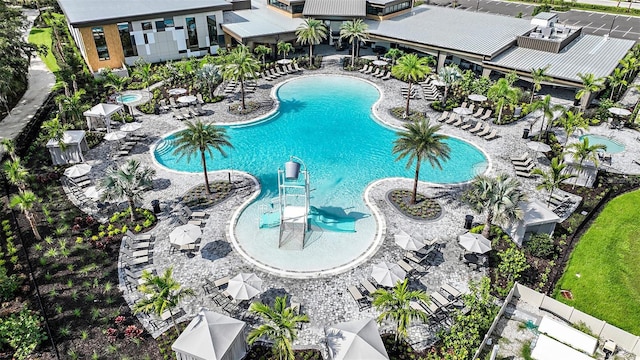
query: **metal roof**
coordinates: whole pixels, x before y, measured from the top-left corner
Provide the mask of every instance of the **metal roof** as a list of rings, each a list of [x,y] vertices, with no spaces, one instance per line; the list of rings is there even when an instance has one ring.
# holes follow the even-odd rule
[[[537,27],[526,20],[511,17],[432,6],[422,5],[409,12],[383,21],[366,20],[371,34],[397,39],[401,39],[420,44],[474,54],[486,56],[492,56],[511,44],[515,42],[516,36],[525,34]]]
[[[544,12],[539,12],[534,18],[534,19],[549,20],[554,19],[552,18],[557,17],[557,15],[556,13]]]
[[[303,14],[304,16],[327,17],[364,17],[366,14],[366,0],[307,0],[304,5]]]
[[[366,1],[370,4],[379,5],[385,5],[395,3],[399,3],[403,1],[404,0],[368,0]]]
[[[75,26],[82,25],[95,25],[154,18],[166,16],[185,14],[218,10],[230,10],[233,5],[223,0],[137,0],[133,1],[127,0],[113,0],[109,1],[101,0],[58,0],[59,3],[70,24]]]
[[[224,13],[224,22],[222,28],[244,39],[263,36],[269,36],[286,33],[294,32],[305,20],[301,18],[291,18],[278,12],[264,8],[234,11]]]
[[[538,50],[516,47],[501,54],[491,61],[487,61],[484,63],[508,69],[514,69],[528,72],[532,69],[549,66],[546,74],[552,77],[581,83],[578,73],[586,74],[591,73],[598,77],[608,76],[618,65],[618,61],[634,46],[635,42],[630,40],[590,35],[583,35],[568,45],[558,53],[551,53]]]

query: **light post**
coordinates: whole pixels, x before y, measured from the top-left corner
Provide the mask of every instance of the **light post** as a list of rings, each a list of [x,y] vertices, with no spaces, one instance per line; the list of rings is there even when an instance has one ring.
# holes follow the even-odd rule
[[[619,15],[615,15],[613,21],[612,21],[610,29],[608,33],[608,35],[609,37],[612,31],[616,20],[617,20],[618,16]]]

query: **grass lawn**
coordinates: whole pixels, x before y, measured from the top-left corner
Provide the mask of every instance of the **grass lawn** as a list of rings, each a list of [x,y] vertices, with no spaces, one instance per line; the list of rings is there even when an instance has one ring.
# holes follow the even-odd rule
[[[640,248],[640,215],[637,210],[637,205],[640,201],[640,189],[633,192],[620,196],[609,202],[578,243],[569,261],[566,271],[558,284],[557,289],[563,289],[572,291],[574,300],[568,300],[557,294],[557,299],[587,313],[634,334],[640,335],[640,298],[640,261],[638,261],[638,252]]]
[[[42,59],[50,71],[55,72],[59,71],[60,69],[54,56],[51,50],[52,42],[52,28],[35,28],[31,30],[29,36],[28,41],[33,44],[38,45],[43,45],[47,46],[47,51],[46,56]]]

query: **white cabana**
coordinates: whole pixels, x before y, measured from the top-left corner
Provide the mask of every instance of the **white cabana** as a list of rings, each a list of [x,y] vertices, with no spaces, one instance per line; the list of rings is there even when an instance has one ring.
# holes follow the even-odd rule
[[[89,149],[85,137],[85,131],[81,130],[67,130],[63,136],[62,141],[66,146],[63,151],[58,141],[51,139],[47,142],[46,146],[49,150],[52,162],[55,165],[62,165],[72,163],[79,163],[84,161],[83,151],[88,151]]]
[[[245,356],[247,349],[245,330],[246,324],[242,321],[220,314],[206,310],[202,310],[189,324],[172,345],[172,349],[176,354],[177,360],[240,360]]]
[[[532,234],[545,233],[550,235],[554,232],[556,224],[561,221],[560,217],[547,207],[545,204],[538,200],[531,200],[533,201],[519,203],[519,205],[523,211],[523,219],[510,224],[505,230],[509,233],[515,243],[521,246],[526,239]]]
[[[87,126],[89,130],[100,128],[102,124],[108,133],[110,131],[111,117],[113,114],[123,110],[123,106],[118,104],[109,104],[101,103],[97,105],[86,111],[82,114],[86,117],[87,122]]]
[[[562,343],[542,334],[538,338],[535,346],[531,354],[531,358],[538,360],[554,360],[558,359],[567,360],[589,360],[593,358]]]
[[[325,332],[330,358],[334,360],[383,360],[389,358],[378,330],[378,327],[374,319],[370,318],[341,323],[326,328]]]

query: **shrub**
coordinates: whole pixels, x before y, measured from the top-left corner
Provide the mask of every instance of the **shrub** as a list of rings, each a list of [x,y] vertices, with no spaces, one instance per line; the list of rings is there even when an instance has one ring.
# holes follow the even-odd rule
[[[541,233],[532,235],[530,239],[525,243],[525,248],[531,255],[536,257],[548,259],[554,254],[555,250],[555,245],[552,237],[548,234]]]
[[[40,325],[42,319],[30,310],[23,308],[20,312],[0,319],[0,342],[6,343],[15,350],[14,357],[19,360],[26,359],[41,342],[47,338]]]
[[[12,299],[15,292],[21,284],[21,280],[15,274],[11,275],[12,276],[7,275],[7,271],[4,266],[0,266],[0,300],[8,300]]]

